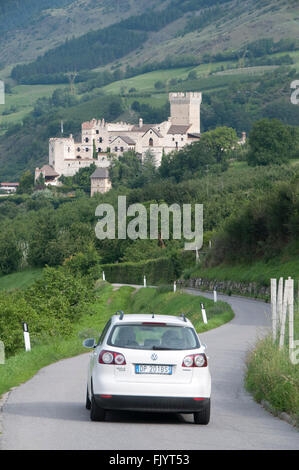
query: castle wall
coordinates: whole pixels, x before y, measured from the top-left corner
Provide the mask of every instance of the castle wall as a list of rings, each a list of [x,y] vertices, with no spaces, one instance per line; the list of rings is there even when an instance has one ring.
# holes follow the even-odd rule
[[[200,133],[200,108],[202,97],[201,93],[169,93],[171,115],[167,121],[153,125],[157,132],[150,129],[146,132],[138,131],[134,125],[122,122],[114,123],[107,123],[103,120],[93,120],[82,123],[82,133],[81,142],[74,142],[72,135],[68,138],[50,138],[49,143],[49,163],[57,173],[67,176],[72,176],[81,168],[87,167],[94,163],[99,167],[106,167],[110,166],[110,160],[105,154],[108,150],[120,157],[124,152],[132,149],[144,156],[149,149],[153,154],[158,167],[161,163],[163,152],[167,154],[175,149],[179,150],[198,138],[189,138],[185,129],[181,131],[185,134],[168,134],[170,127],[176,125],[189,127],[187,133]],[[129,144],[117,137],[122,135],[130,137],[136,144]],[[98,158],[93,159],[94,149],[94,142]],[[144,127],[141,119],[139,125],[140,130]]]

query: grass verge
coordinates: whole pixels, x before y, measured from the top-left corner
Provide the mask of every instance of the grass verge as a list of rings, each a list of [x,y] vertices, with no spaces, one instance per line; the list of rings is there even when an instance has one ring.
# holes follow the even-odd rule
[[[122,287],[115,291],[109,283],[99,282],[97,289],[97,300],[87,308],[86,312],[74,326],[72,334],[67,338],[61,337],[51,338],[50,343],[36,344],[32,343],[32,352],[20,352],[8,358],[4,364],[0,365],[0,395],[31,378],[39,369],[59,360],[77,355],[87,351],[82,345],[83,339],[89,337],[97,337],[112,314],[121,309],[126,313],[150,313],[176,315],[183,313],[192,321],[198,332],[202,332],[219,326],[229,321],[234,317],[231,307],[223,302],[219,302],[215,306],[213,301],[204,298],[183,293],[166,292],[162,289],[144,288],[136,292],[133,287]],[[207,325],[203,324],[201,316],[201,301],[205,304],[208,321]]]
[[[192,270],[186,270],[186,274],[188,278],[197,278],[195,277],[211,280],[245,282],[255,282],[264,286],[269,286],[271,278],[278,278],[282,277],[286,278],[290,276],[294,279],[298,279],[299,265],[299,258],[286,261],[275,259],[268,262],[260,261],[251,264],[225,265],[224,264],[210,268],[197,267]]]
[[[255,348],[248,354],[246,366],[245,384],[246,388],[253,396],[256,401],[260,403],[263,400],[267,401],[273,407],[276,412],[284,412],[290,415],[299,428],[299,364],[293,364],[289,356],[288,344],[280,350],[277,343],[274,343],[270,334],[266,338],[259,340]],[[294,338],[299,340],[299,311],[297,307],[294,325]]]

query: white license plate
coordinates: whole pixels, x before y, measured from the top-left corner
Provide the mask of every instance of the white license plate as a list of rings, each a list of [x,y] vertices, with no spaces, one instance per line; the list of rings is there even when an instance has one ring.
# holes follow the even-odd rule
[[[138,365],[135,365],[135,373],[138,374],[156,374],[171,375],[172,373],[172,366],[170,365],[147,365],[142,364]]]

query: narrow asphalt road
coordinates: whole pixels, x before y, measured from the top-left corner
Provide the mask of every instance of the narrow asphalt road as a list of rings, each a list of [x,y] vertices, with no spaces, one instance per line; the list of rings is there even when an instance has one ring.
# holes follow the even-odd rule
[[[163,449],[167,450],[216,449],[299,449],[299,435],[295,428],[278,418],[272,416],[253,400],[243,387],[244,365],[247,351],[253,346],[257,339],[269,330],[270,322],[270,306],[265,303],[242,298],[219,295],[219,299],[229,302],[234,310],[236,316],[230,323],[201,335],[200,338],[207,344],[212,378],[212,399],[211,420],[208,426],[193,425],[193,415],[172,415],[120,412],[108,413],[106,422],[91,422],[85,406],[86,378],[89,353],[55,363],[42,369],[31,380],[10,392],[3,411],[3,434],[0,441],[2,450],[38,450],[86,450]],[[192,290],[192,294],[199,295],[198,291]]]

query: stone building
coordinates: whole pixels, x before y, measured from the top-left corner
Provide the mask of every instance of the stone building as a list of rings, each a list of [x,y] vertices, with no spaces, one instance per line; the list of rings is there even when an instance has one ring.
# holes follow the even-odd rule
[[[109,177],[109,170],[106,168],[97,168],[92,174],[90,178],[91,180],[91,197],[96,193],[104,193],[110,190],[112,186]]]
[[[200,139],[200,108],[203,95],[199,92],[191,92],[189,93],[169,93],[171,116],[164,122],[156,124],[144,124],[140,117],[138,125],[122,122],[106,123],[104,119],[99,120],[95,119],[82,123],[81,136],[80,141],[75,141],[73,135],[49,139],[49,165],[56,174],[67,176],[72,176],[81,168],[88,167],[93,163],[100,168],[108,168],[111,163],[111,155],[119,157],[128,150],[133,150],[142,157],[150,150],[154,157],[157,167],[161,164],[162,155],[180,149],[189,144]],[[42,169],[37,168],[35,173],[39,175]]]

